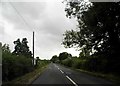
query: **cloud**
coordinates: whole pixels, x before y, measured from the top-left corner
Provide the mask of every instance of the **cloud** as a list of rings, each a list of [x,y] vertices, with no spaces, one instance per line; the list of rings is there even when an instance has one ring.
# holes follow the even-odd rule
[[[1,21],[0,24],[0,34],[3,34],[4,32],[4,27]]]
[[[3,8],[2,14],[4,18],[6,18],[7,21],[15,23],[14,24],[16,29],[25,29],[32,30],[30,29],[34,28],[34,23],[35,25],[36,21],[42,20],[44,17],[43,18],[44,14],[44,11],[46,7],[46,3],[44,2],[37,2],[39,3],[35,2],[10,2],[12,3],[7,2],[5,3],[3,3],[2,10]]]
[[[0,25],[1,29],[0,28],[0,32],[3,28],[5,33],[6,34],[3,34],[4,37],[3,43],[7,43],[9,44],[11,49],[12,49],[13,51],[14,47],[13,41],[17,40],[17,38],[22,38],[26,37],[27,38],[29,42],[30,49],[32,52],[32,33],[34,30],[35,34],[35,56],[38,56],[42,58],[42,59],[46,58],[49,59],[53,56],[51,55],[57,54],[63,51],[66,51],[77,55],[73,49],[65,49],[61,44],[63,36],[63,33],[67,30],[74,29],[76,26],[76,22],[75,20],[71,20],[65,17],[64,5],[60,2],[12,2],[12,5],[14,5],[14,7],[11,6],[10,3],[6,2],[3,3],[2,11],[2,15],[4,19],[4,28]],[[15,9],[17,9],[18,12],[17,13]],[[2,34],[2,33],[0,33],[1,36]],[[21,14],[22,16],[22,17],[20,16]],[[24,23],[27,22],[27,24]],[[23,20],[22,18],[23,16]]]

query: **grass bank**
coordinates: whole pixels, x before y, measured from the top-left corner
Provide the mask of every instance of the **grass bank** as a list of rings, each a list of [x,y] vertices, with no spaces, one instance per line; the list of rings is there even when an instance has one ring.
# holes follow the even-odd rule
[[[61,64],[59,65],[64,66],[67,68],[69,68],[76,71],[88,74],[93,76],[102,78],[110,81],[116,84],[120,84],[120,76],[112,74],[112,73],[105,74],[104,72],[104,74],[99,72],[92,72],[87,70],[79,69],[73,67],[69,67],[65,65]]]
[[[110,81],[116,84],[120,84],[120,77],[111,73],[105,74],[96,72],[92,72],[80,69],[74,69],[76,70],[80,72],[81,72],[92,75],[96,77],[99,77]],[[73,68],[72,67],[72,69],[73,69]]]
[[[48,65],[50,63],[48,62],[41,61],[38,67],[35,68],[32,72],[28,73],[23,76],[17,78],[13,80],[8,82],[4,82],[3,85],[3,86],[16,85],[14,84],[27,86],[29,85],[43,72]]]

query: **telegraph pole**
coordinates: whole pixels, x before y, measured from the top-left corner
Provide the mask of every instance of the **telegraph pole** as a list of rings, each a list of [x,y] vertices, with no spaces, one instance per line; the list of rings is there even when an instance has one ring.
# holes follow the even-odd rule
[[[34,64],[34,30],[33,32],[33,66]]]

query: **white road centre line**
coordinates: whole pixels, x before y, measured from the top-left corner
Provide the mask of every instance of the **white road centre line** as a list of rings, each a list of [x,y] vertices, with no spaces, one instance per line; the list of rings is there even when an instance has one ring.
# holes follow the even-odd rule
[[[61,70],[60,71],[61,73],[65,73]]]
[[[57,68],[59,67],[55,64],[53,65]]]
[[[68,76],[65,77],[68,78],[75,86],[79,86]]]

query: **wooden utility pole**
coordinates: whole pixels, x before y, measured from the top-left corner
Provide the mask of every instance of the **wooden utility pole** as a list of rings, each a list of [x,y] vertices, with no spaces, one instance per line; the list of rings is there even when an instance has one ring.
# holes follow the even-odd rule
[[[34,64],[34,30],[33,32],[33,66]]]

